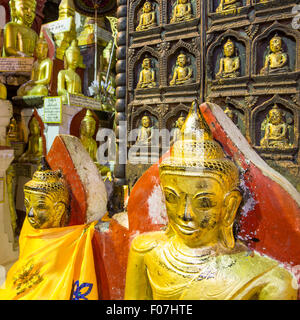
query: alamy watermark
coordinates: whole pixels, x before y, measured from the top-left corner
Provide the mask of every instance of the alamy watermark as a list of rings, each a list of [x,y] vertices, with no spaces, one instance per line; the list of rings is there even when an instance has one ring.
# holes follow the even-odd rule
[[[295,5],[292,10],[292,14],[296,15],[293,17],[291,25],[293,29],[300,29],[300,5]]]

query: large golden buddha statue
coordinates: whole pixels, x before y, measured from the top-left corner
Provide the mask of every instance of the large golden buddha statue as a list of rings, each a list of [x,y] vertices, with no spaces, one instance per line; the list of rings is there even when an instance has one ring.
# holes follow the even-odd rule
[[[142,70],[140,71],[139,78],[137,85],[137,88],[151,88],[156,87],[155,76],[155,71],[151,66],[151,58],[146,57],[143,61],[142,66]]]
[[[264,75],[275,73],[283,73],[289,71],[288,60],[288,54],[284,52],[283,53],[282,43],[282,39],[280,36],[276,35],[270,40],[270,53],[266,55],[265,60],[264,67],[260,70],[260,74],[266,74]]]
[[[55,42],[57,47],[56,50],[56,58],[63,60],[66,49],[70,46],[71,42],[76,39],[76,35],[75,14],[75,6],[73,0],[62,0],[59,6],[59,16],[58,20],[63,20],[69,18],[71,18],[71,27],[70,31],[58,33],[54,35]]]
[[[180,22],[185,21],[191,20],[193,18],[192,11],[192,7],[190,1],[191,0],[177,0],[177,2],[174,8],[171,20],[169,21],[172,23]]]
[[[171,86],[178,85],[188,84],[192,82],[193,80],[193,71],[191,67],[187,65],[188,63],[186,54],[182,53],[180,53],[177,58],[176,63],[173,74],[172,79],[170,83]]]
[[[235,12],[238,6],[240,6],[240,1],[238,0],[220,0],[220,3],[216,10],[217,13],[221,13],[226,10],[230,10]]]
[[[289,146],[288,135],[288,126],[284,120],[282,112],[276,104],[275,104],[268,114],[268,118],[266,119],[264,135],[260,142],[260,145],[266,147],[284,148]]]
[[[141,14],[138,26],[136,27],[136,31],[141,31],[149,29],[154,27],[157,25],[156,20],[156,15],[151,2],[147,0],[144,4],[143,7],[143,13]]]
[[[76,72],[76,70],[79,65],[81,58],[80,51],[76,40],[73,40],[71,44],[65,53],[65,69],[60,71],[58,74],[57,92],[58,96],[62,96],[62,102],[67,105],[68,101],[68,96],[67,98],[68,93],[82,95],[82,87],[81,80],[80,76]]]
[[[224,78],[234,78],[239,76],[240,74],[239,70],[240,68],[240,58],[235,53],[235,46],[234,42],[230,39],[228,39],[223,48],[224,50],[224,55],[225,56],[220,59],[220,64],[218,74],[217,72],[216,77],[217,79]]]
[[[197,102],[193,103],[182,130],[182,139],[176,141],[169,156],[162,161],[159,168],[159,173],[169,221],[167,230],[147,233],[137,236],[132,242],[128,260],[125,294],[125,299],[196,300],[289,299],[297,299],[297,290],[292,287],[293,276],[286,270],[278,266],[278,262],[254,252],[250,252],[245,245],[235,239],[233,233],[233,223],[242,198],[239,188],[239,171],[235,164],[226,157],[220,145],[215,141],[199,109]]]
[[[31,29],[32,24],[35,18],[36,0],[10,0],[11,14],[12,14],[11,21],[5,25],[4,34],[4,49],[3,56],[32,57],[35,49],[36,41],[38,40],[38,36],[35,31]]]
[[[20,87],[17,92],[18,96],[48,96],[48,88],[50,84],[52,73],[53,64],[52,60],[48,56],[48,44],[44,37],[42,31],[37,42],[35,51],[37,59],[34,63],[31,75],[31,79]]]
[[[41,131],[40,126],[38,120],[34,117],[33,117],[29,125],[29,131],[30,131],[28,139],[28,146],[27,151],[21,155],[20,159],[19,157],[19,162],[38,163],[39,163],[41,158],[43,155],[43,141],[41,135]]]

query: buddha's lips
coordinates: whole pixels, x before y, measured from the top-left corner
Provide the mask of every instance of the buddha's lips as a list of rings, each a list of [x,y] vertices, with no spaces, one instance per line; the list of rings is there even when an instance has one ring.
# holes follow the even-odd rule
[[[188,235],[192,234],[200,229],[196,229],[188,226],[182,225],[177,224],[179,230],[183,233]]]

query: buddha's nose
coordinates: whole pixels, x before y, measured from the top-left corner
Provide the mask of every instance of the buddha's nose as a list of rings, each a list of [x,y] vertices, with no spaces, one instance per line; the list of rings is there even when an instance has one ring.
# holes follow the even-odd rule
[[[34,217],[33,211],[32,207],[28,213],[28,217]]]
[[[192,219],[191,215],[190,214],[190,207],[189,200],[187,199],[184,210],[183,220],[186,221],[191,221]]]

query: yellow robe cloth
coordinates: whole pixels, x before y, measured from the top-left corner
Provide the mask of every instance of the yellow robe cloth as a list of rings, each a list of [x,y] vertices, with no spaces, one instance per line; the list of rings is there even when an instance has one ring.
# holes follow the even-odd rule
[[[72,226],[59,228],[39,229],[34,229],[25,218],[19,241],[20,247],[20,253],[18,261],[14,264],[8,272],[6,280],[0,291],[0,299],[7,300],[98,300],[98,292],[92,245],[92,240],[95,226],[97,221],[89,224]]]

